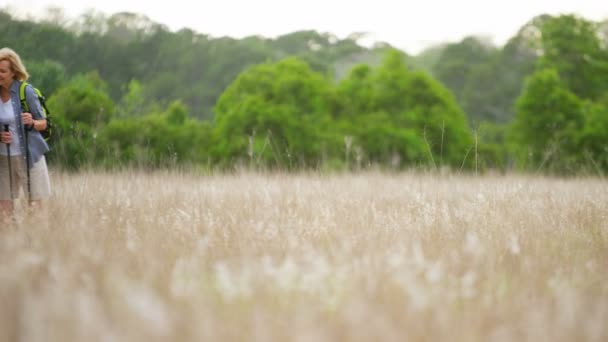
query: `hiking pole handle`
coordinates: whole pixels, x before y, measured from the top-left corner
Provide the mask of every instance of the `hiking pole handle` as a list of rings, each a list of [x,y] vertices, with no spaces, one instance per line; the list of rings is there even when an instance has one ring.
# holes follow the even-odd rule
[[[9,126],[8,124],[4,124],[4,132],[9,132],[10,130],[9,131]],[[9,145],[11,144],[6,144]]]
[[[4,130],[5,132],[9,132],[11,130],[8,128],[8,124],[4,124]],[[8,147],[10,144],[11,143],[7,144],[6,145],[7,149]]]
[[[12,201],[14,198],[13,181],[12,177],[12,173],[11,156],[10,143],[6,145],[7,155],[7,159],[9,178],[10,197]],[[4,124],[4,132],[9,132],[9,126],[8,124]],[[14,204],[12,207],[14,211]]]

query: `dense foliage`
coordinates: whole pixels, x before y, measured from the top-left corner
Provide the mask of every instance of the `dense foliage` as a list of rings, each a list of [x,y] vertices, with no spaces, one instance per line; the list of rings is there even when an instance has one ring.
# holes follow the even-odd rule
[[[524,24],[516,35],[500,48],[479,37],[465,37],[462,41],[441,44],[413,57],[384,43],[367,49],[358,43],[361,33],[342,39],[327,33],[308,31],[295,32],[273,39],[254,36],[242,39],[216,38],[187,29],[173,32],[143,16],[126,12],[109,16],[89,11],[75,20],[67,20],[57,8],[38,21],[18,19],[6,11],[0,11],[0,46],[10,46],[23,57],[34,84],[46,92],[58,127],[49,158],[54,165],[71,169],[86,167],[160,167],[191,166],[231,168],[237,166],[289,169],[315,168],[346,169],[369,167],[475,170],[516,168],[564,173],[595,172],[603,173],[608,170],[606,151],[608,118],[608,24],[570,15],[537,17]]]

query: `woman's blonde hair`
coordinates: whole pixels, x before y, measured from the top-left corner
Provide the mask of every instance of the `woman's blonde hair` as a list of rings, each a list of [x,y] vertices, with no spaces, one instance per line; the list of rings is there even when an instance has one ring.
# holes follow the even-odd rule
[[[8,61],[11,65],[12,70],[14,74],[14,78],[20,81],[26,81],[29,77],[29,75],[19,56],[15,51],[9,48],[5,47],[0,49],[0,61],[4,60]]]

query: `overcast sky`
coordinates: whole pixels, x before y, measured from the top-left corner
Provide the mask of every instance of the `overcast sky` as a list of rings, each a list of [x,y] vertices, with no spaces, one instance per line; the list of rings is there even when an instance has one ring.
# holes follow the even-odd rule
[[[93,9],[108,14],[125,11],[144,14],[154,21],[164,24],[173,31],[186,27],[198,32],[218,36],[231,36],[237,38],[257,34],[268,37],[273,37],[298,30],[314,30],[333,33],[342,39],[352,32],[369,32],[371,39],[387,42],[410,53],[417,53],[422,49],[435,43],[457,41],[468,35],[482,35],[492,37],[496,44],[502,44],[530,19],[542,13],[552,14],[575,13],[591,20],[608,19],[608,0],[500,0],[420,0],[416,1],[396,0],[225,0],[206,1],[186,0],[154,1],[106,0],[0,0],[0,8],[8,7],[24,15],[33,15],[44,12],[47,7],[51,5],[63,8],[69,17],[76,17],[86,10]]]

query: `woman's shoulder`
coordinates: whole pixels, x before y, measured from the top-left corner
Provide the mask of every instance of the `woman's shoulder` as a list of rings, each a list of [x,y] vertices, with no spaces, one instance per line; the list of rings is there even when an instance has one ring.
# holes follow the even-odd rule
[[[26,81],[14,80],[11,86],[11,90],[12,90],[17,93],[20,97],[24,95],[27,97],[29,97],[33,95],[36,95],[36,92],[34,86]]]
[[[34,85],[31,84],[27,82],[23,81],[20,85],[20,97],[25,95],[26,99],[29,100],[37,100],[38,98]],[[21,90],[22,88],[23,90],[23,95],[22,96]]]

